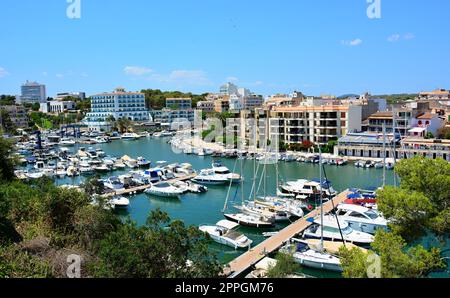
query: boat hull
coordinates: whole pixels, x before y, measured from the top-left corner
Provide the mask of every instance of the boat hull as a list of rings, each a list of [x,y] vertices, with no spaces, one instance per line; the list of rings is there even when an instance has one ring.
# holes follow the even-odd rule
[[[243,226],[258,228],[270,228],[274,227],[274,223],[269,223],[271,222],[265,223],[255,223],[242,220],[238,219],[233,216],[229,214],[224,214],[224,217],[229,220],[237,223]]]

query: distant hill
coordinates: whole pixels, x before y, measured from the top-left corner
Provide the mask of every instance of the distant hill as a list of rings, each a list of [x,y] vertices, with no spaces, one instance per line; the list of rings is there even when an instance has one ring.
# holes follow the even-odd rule
[[[387,94],[389,95],[384,94],[386,95],[374,95],[371,97],[378,98],[385,98],[387,102],[391,104],[394,103],[401,103],[410,100],[414,100],[417,96],[418,98],[418,94]]]

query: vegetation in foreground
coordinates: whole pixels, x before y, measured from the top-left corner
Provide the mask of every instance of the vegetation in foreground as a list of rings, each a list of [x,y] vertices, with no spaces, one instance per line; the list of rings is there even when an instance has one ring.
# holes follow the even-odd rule
[[[377,276],[385,278],[401,277],[408,278],[415,278],[427,276],[430,272],[446,268],[446,264],[441,255],[441,250],[437,247],[426,248],[420,244],[426,238],[432,238],[443,245],[448,242],[450,230],[450,163],[442,159],[433,160],[419,157],[407,160],[403,160],[397,165],[395,170],[401,180],[400,187],[389,186],[378,192],[378,208],[390,222],[390,232],[378,231],[372,244],[372,250],[367,254],[358,249],[349,250],[344,248],[340,250],[341,259],[344,271],[343,277],[363,278],[368,277],[368,273],[378,274],[372,271],[375,267],[375,254],[380,257],[381,269]]]
[[[130,220],[123,222],[111,211],[105,209],[102,201],[95,205],[91,204],[90,196],[86,193],[57,187],[50,181],[45,179],[26,184],[20,181],[15,180],[13,171],[14,161],[11,157],[12,143],[0,137],[0,277],[23,278],[36,278],[65,277],[68,265],[67,256],[74,254],[82,257],[81,277],[144,278],[184,277],[188,278],[205,277],[218,277],[221,271],[221,267],[215,256],[209,252],[207,246],[208,238],[195,227],[186,227],[182,221],[172,221],[165,213],[158,210],[151,212],[145,226],[138,226]],[[94,193],[99,186],[93,181],[84,185],[88,193]]]

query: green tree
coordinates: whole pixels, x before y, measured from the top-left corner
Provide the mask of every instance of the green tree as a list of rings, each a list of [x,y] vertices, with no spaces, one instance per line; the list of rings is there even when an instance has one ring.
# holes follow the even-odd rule
[[[285,278],[290,275],[292,275],[299,271],[302,267],[297,263],[296,263],[294,258],[292,254],[284,253],[278,253],[276,257],[276,265],[269,268],[267,275],[268,278]]]
[[[441,257],[439,249],[433,248],[429,251],[425,249],[421,245],[408,247],[404,239],[395,233],[379,230],[376,234],[372,247],[375,253],[379,256],[380,262],[380,273],[382,278],[418,278],[423,277],[433,271],[443,269],[447,266]],[[342,268],[343,266],[343,276],[347,278],[366,278],[369,266],[376,266],[375,262],[369,263],[368,257],[372,252],[365,253],[358,249],[349,250],[342,247],[339,252]]]
[[[0,136],[0,181],[5,180],[9,181],[13,179],[14,177],[14,168],[17,163],[17,161],[13,156],[12,154],[13,150],[13,145],[12,141],[4,138]]]
[[[185,227],[181,221],[171,221],[167,214],[157,210],[151,213],[147,221],[147,226],[138,227],[135,223],[129,222],[119,227],[115,232],[109,233],[105,239],[100,242],[98,253],[101,260],[96,270],[102,277],[155,278],[187,278],[214,277],[220,275],[221,267],[212,253],[208,251],[207,240],[204,234],[195,227]]]

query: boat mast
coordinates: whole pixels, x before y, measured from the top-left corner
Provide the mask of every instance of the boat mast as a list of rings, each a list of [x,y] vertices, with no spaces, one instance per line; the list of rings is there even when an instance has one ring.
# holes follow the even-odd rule
[[[319,143],[318,148],[319,146],[319,158],[320,178],[320,186],[319,190],[320,194],[320,205],[321,225],[321,239],[319,249],[322,253],[324,249],[323,230],[323,222],[324,218],[323,209],[323,194],[322,187],[323,183],[322,170],[322,152]]]
[[[384,151],[383,156],[383,189],[386,185],[386,126],[384,122],[383,124],[383,153]]]
[[[394,169],[395,169],[396,163],[396,118],[395,107],[396,106],[392,105],[393,115],[393,134],[394,138],[393,147],[393,154],[394,162],[393,160],[394,165]],[[397,181],[395,173],[394,174],[394,186],[397,186]]]

